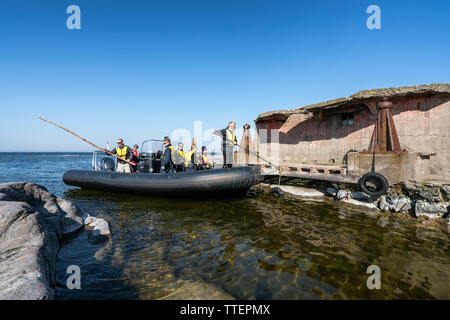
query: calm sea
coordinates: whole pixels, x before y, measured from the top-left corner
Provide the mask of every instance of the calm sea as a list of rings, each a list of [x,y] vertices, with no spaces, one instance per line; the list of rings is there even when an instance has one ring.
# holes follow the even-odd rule
[[[91,153],[2,153],[0,157],[0,182],[13,181],[31,181],[46,186],[49,191],[60,197],[71,199],[93,214],[110,221],[114,237],[107,243],[90,243],[87,232],[81,232],[65,241],[59,253],[57,295],[59,299],[159,299],[195,283],[212,285],[239,299],[426,299],[430,298],[449,299],[450,263],[448,246],[449,235],[447,231],[418,227],[416,219],[345,206],[330,200],[321,201],[303,200],[288,197],[281,199],[266,196],[229,200],[200,201],[176,200],[86,191],[67,186],[62,181],[63,172],[70,169],[90,169]],[[66,285],[68,265],[80,265],[82,276],[80,290],[67,290]],[[365,284],[369,275],[365,272],[369,265],[378,265],[381,271],[381,290],[369,290]]]

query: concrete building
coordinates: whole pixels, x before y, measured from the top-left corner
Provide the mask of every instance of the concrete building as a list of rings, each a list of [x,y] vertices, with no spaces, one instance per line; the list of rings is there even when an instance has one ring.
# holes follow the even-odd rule
[[[341,174],[361,175],[371,170],[374,149],[375,151],[375,170],[386,176],[390,183],[408,180],[424,181],[439,180],[450,180],[450,83],[367,90],[360,91],[350,96],[290,110],[271,111],[259,115],[256,121],[259,154],[268,157],[270,161],[279,162],[281,166],[300,169],[302,166],[311,172],[328,173],[327,169],[337,171]],[[385,107],[377,109],[382,99],[386,100]]]

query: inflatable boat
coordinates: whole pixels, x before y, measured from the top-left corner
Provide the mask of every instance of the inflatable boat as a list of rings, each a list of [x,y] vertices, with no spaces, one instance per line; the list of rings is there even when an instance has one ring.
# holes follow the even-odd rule
[[[79,170],[71,170],[66,172],[63,177],[64,183],[73,186],[77,186],[86,189],[93,189],[109,191],[117,191],[135,194],[152,195],[160,195],[172,197],[180,197],[189,196],[202,197],[217,196],[222,197],[243,195],[251,187],[260,182],[259,167],[235,167],[231,169],[225,168],[211,170],[173,173],[166,174],[162,173],[122,173],[101,171]]]
[[[63,176],[64,184],[89,189],[123,192],[134,194],[151,195],[159,195],[171,197],[226,197],[243,195],[254,185],[261,182],[260,168],[256,166],[247,166],[194,171],[185,171],[170,173],[159,173],[161,146],[161,140],[148,140],[143,142],[142,154],[136,173],[120,173],[116,172],[115,160],[101,152],[94,152],[92,160],[92,170],[69,170]]]

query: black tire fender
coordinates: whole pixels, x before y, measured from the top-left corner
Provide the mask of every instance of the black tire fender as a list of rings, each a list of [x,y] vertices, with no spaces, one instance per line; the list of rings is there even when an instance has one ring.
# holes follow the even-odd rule
[[[283,197],[284,195],[284,193],[282,189],[278,187],[274,187],[270,189],[269,194],[269,195],[279,197]]]
[[[388,190],[389,184],[386,178],[382,175],[376,172],[368,172],[359,179],[358,184],[364,193],[365,193],[372,197],[377,198],[385,194]]]

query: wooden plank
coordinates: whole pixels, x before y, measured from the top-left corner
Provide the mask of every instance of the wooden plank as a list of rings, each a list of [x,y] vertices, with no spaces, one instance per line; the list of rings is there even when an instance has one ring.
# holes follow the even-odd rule
[[[319,173],[296,171],[286,171],[281,173],[282,176],[294,177],[307,179],[328,181],[333,182],[339,182],[346,183],[357,184],[360,176],[351,175],[331,174]],[[261,168],[261,174],[271,176],[279,176],[279,171],[275,169],[271,168]]]

